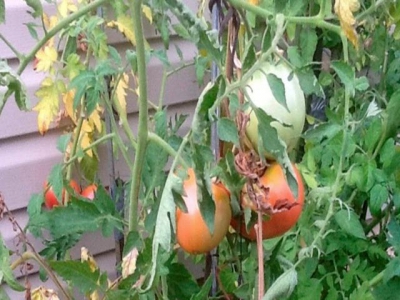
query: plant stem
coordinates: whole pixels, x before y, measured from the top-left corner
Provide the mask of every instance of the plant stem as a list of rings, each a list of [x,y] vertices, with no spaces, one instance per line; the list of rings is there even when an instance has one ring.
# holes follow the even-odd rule
[[[95,0],[86,6],[76,12],[69,15],[58,23],[57,25],[45,34],[44,38],[40,40],[30,52],[24,57],[19,66],[17,72],[20,76],[27,66],[32,60],[41,47],[43,47],[49,39],[50,39],[54,36],[61,30],[66,28],[70,23],[79,18],[87,13],[108,2],[108,0]]]
[[[390,2],[387,0],[378,0],[377,2],[373,1],[373,2],[370,7],[355,17],[358,22],[361,20],[365,17],[374,12],[382,5],[386,2]]]
[[[23,57],[19,51],[17,51],[15,47],[0,33],[0,40],[2,40],[10,49],[16,56],[20,61]]]
[[[133,231],[137,230],[137,214],[142,170],[148,137],[148,114],[147,91],[147,81],[146,66],[145,49],[143,31],[141,10],[142,12],[142,0],[130,0],[130,6],[132,11],[133,29],[136,40],[136,49],[138,66],[139,88],[139,93],[138,97],[139,105],[139,119],[138,130],[137,145],[133,169],[132,170],[132,182],[130,192],[130,202],[129,206],[130,210],[129,215],[129,231]]]
[[[149,132],[148,135],[148,141],[152,141],[160,146],[171,156],[178,160],[179,164],[180,164],[186,169],[188,168],[188,164],[186,162],[182,157],[178,155],[177,151],[174,149],[164,140],[158,135],[152,132]]]
[[[87,150],[89,150],[107,140],[115,137],[115,133],[111,133],[103,136],[92,143],[87,147],[81,150],[84,154]],[[76,153],[74,156],[70,157],[70,159],[65,162],[65,165],[69,165],[70,164],[74,161],[81,155],[80,153]]]
[[[10,268],[13,270],[17,268],[20,265],[31,259],[37,262],[46,272],[61,292],[65,297],[65,299],[72,299],[72,298],[66,291],[62,285],[49,266],[35,253],[30,251],[26,251],[16,260],[11,264]]]
[[[369,287],[372,288],[374,287],[382,281],[384,276],[384,273],[386,269],[384,270],[379,273],[373,278],[369,281]]]
[[[260,209],[259,210],[258,208],[257,213],[258,218],[257,223],[255,226],[257,247],[258,263],[258,300],[263,300],[262,299],[264,295],[264,261],[262,232],[262,228],[263,218],[262,213]]]

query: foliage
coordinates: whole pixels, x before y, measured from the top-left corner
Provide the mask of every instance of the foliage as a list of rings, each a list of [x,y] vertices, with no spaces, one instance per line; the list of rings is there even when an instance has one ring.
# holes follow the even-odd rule
[[[1,84],[0,113],[12,95],[19,109],[37,111],[38,130],[42,135],[55,126],[66,129],[56,145],[65,157],[43,181],[49,181],[58,199],[66,189],[64,204],[48,211],[43,207],[44,193],[32,195],[28,207],[29,221],[25,229],[19,226],[0,194],[0,218],[8,217],[22,242],[21,249],[8,249],[0,234],[0,281],[16,291],[24,290],[35,299],[48,299],[45,294],[73,300],[72,289],[89,299],[393,299],[400,288],[400,148],[399,143],[400,113],[400,2],[388,0],[371,1],[345,0],[286,1],[274,0],[222,0],[201,1],[197,11],[192,11],[184,0],[45,1],[56,8],[54,15],[47,15],[40,0],[26,0],[27,9],[34,21],[25,25],[37,44],[28,54],[21,54],[0,33],[0,37],[20,61],[17,70],[10,69],[6,61],[0,61]],[[219,180],[230,191],[232,212],[249,226],[263,220],[259,209],[256,213],[241,209],[240,198],[243,185],[250,182],[255,183],[272,161],[257,154],[269,152],[283,166],[291,191],[298,190],[291,162],[296,162],[307,188],[306,198],[301,217],[294,229],[277,238],[249,242],[231,229],[214,253],[185,258],[197,266],[206,266],[203,276],[195,279],[182,260],[176,240],[176,206],[185,211],[183,185],[188,167],[194,168],[201,214],[212,232],[215,207],[211,193],[212,180]],[[273,64],[279,61],[285,63],[298,78],[307,103],[306,125],[295,149],[291,151],[271,124],[280,120],[252,104],[245,85],[266,62]],[[191,67],[203,91],[199,97],[188,132],[181,134],[180,129],[187,120],[185,116],[169,117],[164,92],[169,77]],[[114,234],[117,242],[125,245],[119,253],[118,278],[110,278],[85,248],[81,253],[81,260],[72,260],[70,251],[86,233],[100,231],[105,238]],[[119,180],[107,190],[98,179],[99,168],[104,166],[97,148],[107,143],[130,169],[130,177]],[[21,265],[27,269],[34,260],[39,266],[42,281],[52,280],[59,290],[59,294],[45,287],[21,286],[11,272]],[[44,73],[44,78],[36,92],[37,104],[29,108],[26,88],[21,76],[31,61],[36,72]],[[147,91],[151,86],[147,73],[149,60],[157,60],[163,71],[158,104],[148,98]],[[73,191],[69,185],[74,169],[79,170],[79,181],[98,186],[94,199],[87,199]],[[264,74],[275,98],[286,108],[285,84],[274,74]],[[253,149],[245,133],[249,110],[254,110],[258,120],[258,145]],[[196,56],[189,62],[183,60],[182,50],[172,46],[177,36],[197,48]],[[109,29],[117,31],[128,41],[129,49],[123,54],[111,45],[107,33]],[[145,38],[143,23],[155,30],[162,41],[157,47]],[[43,242],[44,248],[38,253],[26,236],[27,232]],[[137,128],[132,129],[130,121],[132,107],[137,107],[139,119]],[[210,11],[218,7],[218,30],[209,22]],[[182,59],[176,69],[168,59],[173,51]],[[6,21],[5,2],[0,0],[0,22]]]

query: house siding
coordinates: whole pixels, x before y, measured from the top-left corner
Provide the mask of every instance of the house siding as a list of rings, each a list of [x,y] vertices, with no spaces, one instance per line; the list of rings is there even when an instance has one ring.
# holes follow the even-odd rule
[[[26,225],[28,220],[26,209],[31,195],[42,191],[43,185],[53,165],[62,161],[62,155],[56,148],[57,137],[62,133],[62,128],[52,128],[43,137],[38,133],[37,124],[37,113],[30,111],[21,113],[11,97],[5,106],[0,118],[0,191],[8,207],[18,222],[22,227]],[[165,100],[170,116],[177,114],[185,114],[190,116],[195,107],[197,98],[201,90],[197,83],[194,68],[188,67],[176,73],[168,78],[165,93]],[[28,8],[23,0],[6,1],[6,24],[0,25],[0,32],[22,53],[27,53],[31,50],[35,43],[23,23],[32,22],[31,18],[26,12]],[[115,277],[115,258],[113,237],[105,238],[97,232],[85,236],[72,252],[73,257],[78,258],[80,254],[80,247],[87,247],[94,256],[103,271],[108,271],[111,277]],[[152,59],[148,66],[148,82],[149,98],[157,102],[162,78],[163,67],[160,61]],[[182,64],[174,46],[178,46],[183,54],[183,61],[190,61],[195,55],[196,50],[191,44],[174,36],[171,41],[171,50],[167,53],[172,67],[177,67]],[[21,77],[28,90],[28,97],[32,107],[38,102],[34,95],[45,75],[34,71],[30,64]],[[3,218],[0,222],[0,231],[7,246],[13,250],[16,246],[16,233],[7,218]],[[106,30],[110,37],[110,42],[120,53],[122,57],[130,46],[117,31]],[[99,178],[106,186],[109,181],[109,176],[106,162],[107,158],[105,145],[99,148],[100,162]],[[10,66],[16,69],[18,65],[18,61],[13,53],[4,43],[0,41],[0,58],[7,59]],[[136,129],[138,119],[136,99],[128,99],[128,115],[131,128]],[[43,285],[49,288],[54,288],[53,282],[49,281],[42,283],[39,279],[37,265],[30,271],[29,281],[32,287]],[[162,47],[162,42],[150,26],[146,26],[146,35],[152,48],[157,49]],[[123,161],[116,160],[117,174],[124,179],[128,178],[129,171]],[[24,299],[24,293],[17,293],[4,286],[11,299]],[[42,247],[41,243],[28,234],[29,239],[39,252]],[[188,132],[191,118],[189,117],[181,129],[181,133]],[[55,9],[44,2],[45,11],[52,13]],[[189,0],[189,4],[193,9],[197,5],[196,0]],[[22,276],[18,269],[14,274]],[[21,277],[21,284],[25,279]]]

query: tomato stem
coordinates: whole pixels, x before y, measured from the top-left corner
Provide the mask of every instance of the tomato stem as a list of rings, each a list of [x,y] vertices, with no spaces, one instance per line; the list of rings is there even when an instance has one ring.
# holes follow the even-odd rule
[[[55,275],[52,270],[40,256],[35,253],[30,251],[26,251],[17,259],[11,264],[10,269],[14,270],[20,265],[24,263],[29,260],[33,260],[37,262],[46,272],[55,284],[57,287],[65,297],[65,299],[72,299],[72,298],[66,291],[63,286]]]
[[[145,47],[142,22],[142,0],[130,0],[130,6],[132,12],[133,30],[135,35],[136,43],[137,62],[139,82],[138,92],[139,112],[139,121],[138,128],[137,145],[132,173],[132,182],[129,194],[130,195],[129,212],[129,231],[137,231],[138,206],[141,178],[141,174],[144,161],[144,157],[148,140],[148,114],[147,91],[147,81]]]
[[[263,246],[262,231],[262,227],[263,219],[262,212],[259,208],[257,211],[257,224],[255,224],[256,238],[257,247],[258,261],[258,300],[263,300],[262,299],[264,295],[264,261]]]
[[[58,23],[52,29],[48,31],[45,35],[34,47],[20,62],[17,72],[20,76],[27,66],[32,60],[36,54],[47,42],[49,40],[59,32],[67,27],[71,23],[89,12],[104,4],[108,2],[108,0],[95,0],[81,9],[69,15]]]

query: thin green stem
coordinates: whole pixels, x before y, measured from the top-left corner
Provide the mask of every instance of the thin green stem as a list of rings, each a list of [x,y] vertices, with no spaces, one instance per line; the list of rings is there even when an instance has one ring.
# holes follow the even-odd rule
[[[286,16],[285,18],[289,23],[293,23],[305,25],[308,25],[325,29],[329,30],[339,35],[340,35],[342,31],[340,26],[330,23],[324,20],[318,15],[316,16],[306,17]]]
[[[270,17],[275,15],[274,13],[265,9],[260,7],[261,6],[254,5],[249,2],[241,0],[228,0],[233,6],[242,8],[255,14],[262,17],[266,18],[266,19]]]
[[[236,90],[241,88],[245,83],[249,81],[254,72],[260,68],[260,63],[255,63],[240,79],[232,83],[229,83],[226,88],[224,94],[219,97],[215,102],[209,111],[215,112],[220,106],[222,101],[227,98],[230,94]],[[285,29],[283,15],[277,15],[277,28],[274,37],[271,42],[271,45],[267,51],[260,56],[259,61],[262,62],[266,61],[270,56],[276,49],[277,45],[283,34]]]
[[[33,260],[37,262],[46,272],[51,279],[64,296],[67,300],[73,299],[66,291],[60,282],[51,269],[46,263],[46,262],[41,259],[36,253],[30,251],[26,251],[16,260],[11,264],[10,269],[14,270],[20,265],[26,262],[26,261]]]
[[[152,132],[149,132],[148,135],[148,141],[151,141],[157,144],[163,148],[168,154],[178,160],[181,165],[185,168],[187,169],[188,167],[188,165],[184,159],[180,156],[178,156],[178,153],[164,140],[158,135]]]
[[[35,46],[24,58],[20,63],[17,72],[20,76],[27,66],[32,60],[38,51],[53,37],[60,31],[66,28],[69,24],[87,13],[108,2],[108,0],[96,0],[79,10],[71,14],[59,22],[55,27],[48,31],[45,35]]]
[[[65,165],[68,165],[74,162],[74,161],[80,157],[81,153],[84,153],[89,150],[100,144],[105,141],[109,139],[114,138],[116,134],[115,133],[111,133],[103,136],[92,143],[87,147],[85,147],[82,151],[77,153],[65,162]]]
[[[355,17],[358,22],[365,18],[367,16],[376,11],[381,5],[385,4],[385,2],[389,2],[391,0],[378,0],[377,2],[373,1],[373,2],[370,7]]]
[[[373,278],[369,281],[369,285],[371,289],[372,288],[374,287],[382,281],[384,276],[384,273],[386,269],[384,270],[379,273]]]
[[[16,56],[19,60],[23,59],[23,57],[19,51],[17,51],[15,47],[0,33],[0,40],[2,40],[10,49]]]
[[[164,67],[163,70],[162,78],[160,88],[159,98],[157,111],[161,111],[163,107],[163,103],[165,92],[166,82],[168,77],[168,73],[166,69],[166,67]]]
[[[148,113],[147,90],[147,77],[146,68],[145,47],[143,31],[141,10],[142,0],[130,0],[130,7],[132,11],[133,29],[136,40],[136,49],[138,66],[139,88],[138,86],[139,93],[138,97],[139,105],[139,121],[138,128],[137,145],[133,169],[132,170],[132,182],[129,195],[130,204],[129,205],[130,210],[129,215],[129,230],[133,231],[137,230],[137,216],[141,179],[141,175],[148,138]]]

